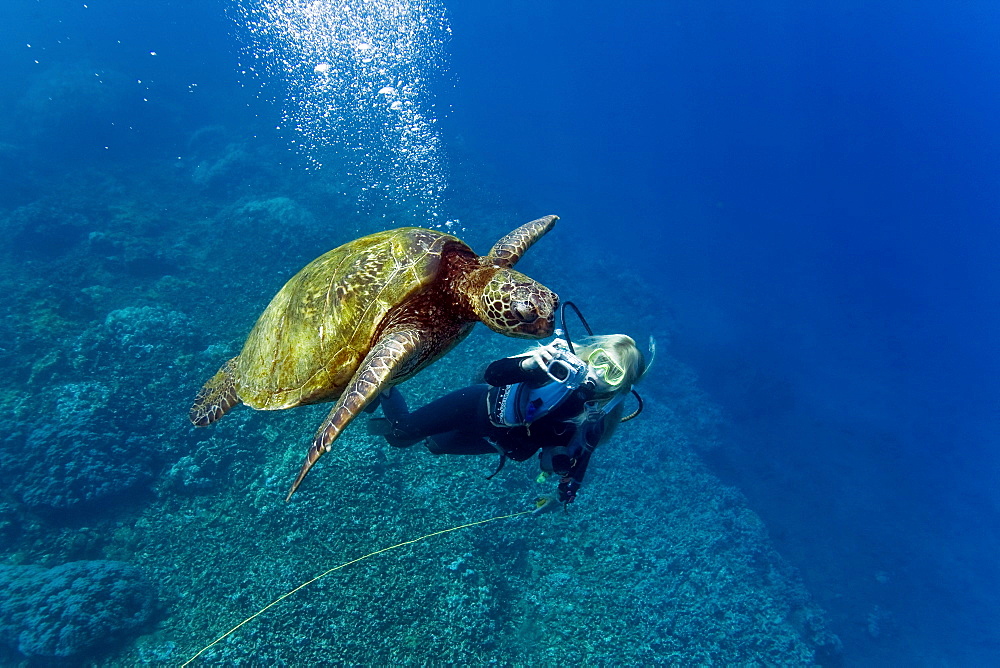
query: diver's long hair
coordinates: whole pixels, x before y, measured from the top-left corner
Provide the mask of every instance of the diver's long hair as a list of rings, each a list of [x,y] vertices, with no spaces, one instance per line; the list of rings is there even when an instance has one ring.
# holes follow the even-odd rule
[[[603,401],[609,400],[621,392],[629,392],[634,384],[638,382],[645,371],[646,361],[643,355],[632,338],[622,334],[588,336],[575,344],[576,354],[579,358],[589,363],[589,359],[593,352],[599,349],[603,349],[613,361],[625,370],[624,376],[619,382],[603,392],[599,392],[595,397]]]

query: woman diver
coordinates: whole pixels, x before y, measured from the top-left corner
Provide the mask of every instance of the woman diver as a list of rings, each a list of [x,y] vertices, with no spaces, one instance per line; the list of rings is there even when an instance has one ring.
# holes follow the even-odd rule
[[[519,355],[494,361],[484,370],[484,383],[459,389],[411,413],[401,393],[394,387],[380,398],[385,417],[369,420],[369,433],[383,435],[392,447],[408,447],[426,438],[427,448],[434,454],[473,455],[500,452],[501,459],[494,476],[508,458],[523,462],[538,452],[543,475],[559,474],[558,499],[564,506],[575,499],[595,447],[609,439],[619,423],[637,416],[642,407],[623,419],[626,398],[635,391],[631,388],[647,371],[647,360],[632,338],[619,334],[588,337],[574,347],[567,339],[557,338],[548,345],[535,347]],[[548,496],[539,501],[539,510],[556,506]]]

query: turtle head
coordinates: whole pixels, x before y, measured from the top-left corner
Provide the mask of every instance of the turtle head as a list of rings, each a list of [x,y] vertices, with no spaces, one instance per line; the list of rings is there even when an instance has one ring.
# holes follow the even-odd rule
[[[543,338],[551,335],[554,329],[554,319],[559,300],[557,295],[536,281],[510,268],[495,265],[480,269],[481,289],[470,295],[470,305],[482,322],[498,333],[517,338]]]

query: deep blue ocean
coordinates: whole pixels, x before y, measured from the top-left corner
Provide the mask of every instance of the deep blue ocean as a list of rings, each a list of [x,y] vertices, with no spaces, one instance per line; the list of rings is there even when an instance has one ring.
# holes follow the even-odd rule
[[[0,25],[0,289],[4,294],[0,340],[0,662],[4,665],[179,665],[236,622],[329,566],[431,531],[521,510],[536,492],[531,461],[486,482],[495,461],[452,461],[391,451],[356,427],[289,505],[283,496],[325,408],[261,413],[242,407],[220,425],[194,431],[185,416],[196,389],[239,347],[261,309],[294,271],[330,248],[375,231],[414,224],[458,234],[480,253],[520,223],[554,212],[562,219],[517,267],[581,306],[594,327],[658,339],[657,362],[642,385],[648,413],[620,431],[570,513],[464,530],[408,556],[381,555],[283,613],[277,607],[206,654],[203,665],[414,664],[1000,666],[1000,73],[1000,5],[994,2],[598,2],[591,0],[210,0],[7,0]],[[467,382],[476,367],[524,347],[480,327],[462,347],[404,386],[415,403]]]

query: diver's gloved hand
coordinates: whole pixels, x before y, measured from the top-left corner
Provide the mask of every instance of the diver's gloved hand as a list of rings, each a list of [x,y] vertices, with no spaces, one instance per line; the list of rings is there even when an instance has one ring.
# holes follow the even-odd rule
[[[532,512],[532,515],[538,515],[554,511],[560,508],[562,505],[559,501],[557,494],[548,494],[537,499],[535,503],[536,507]]]

